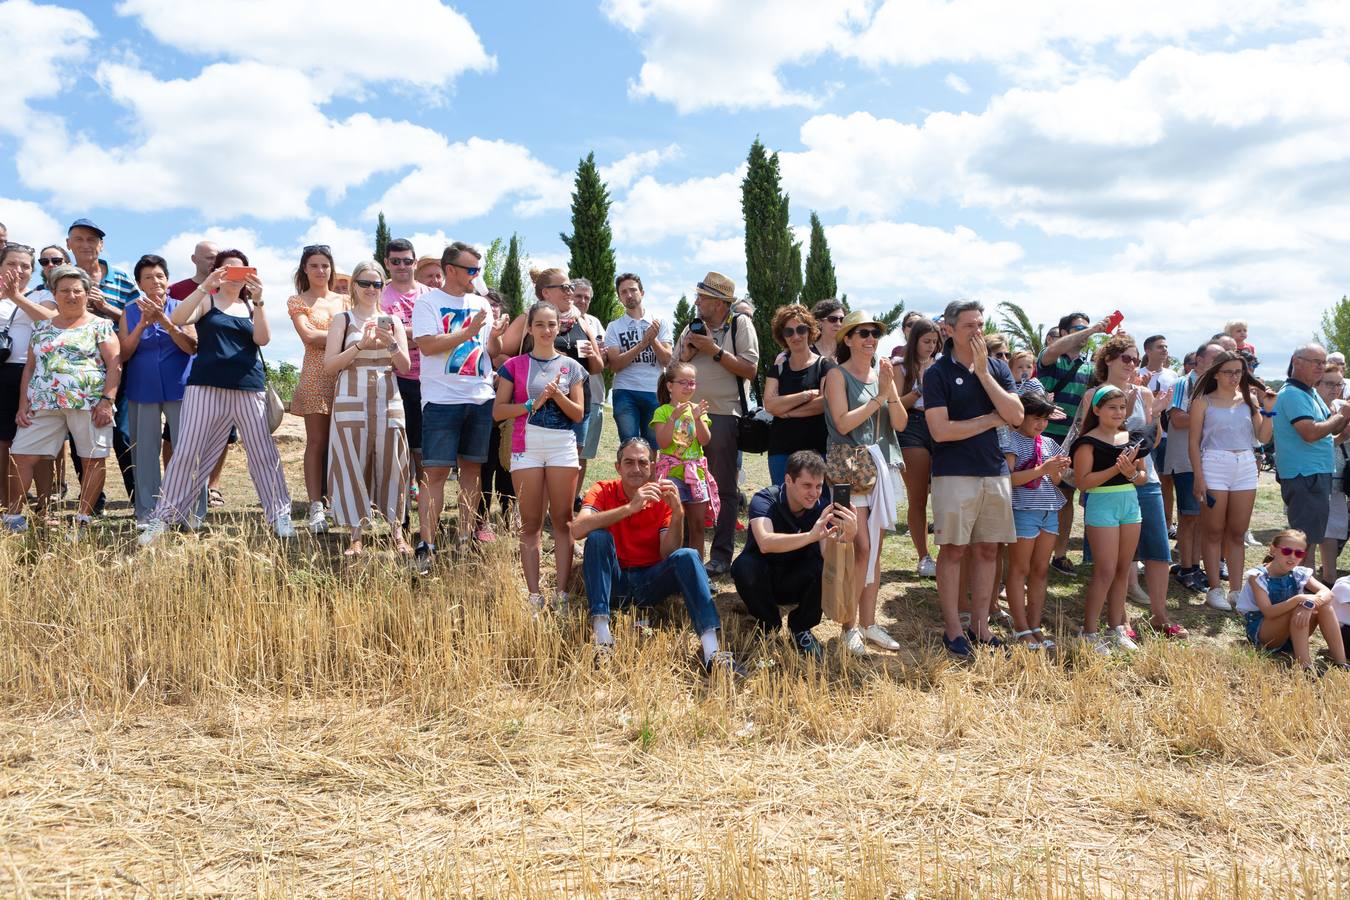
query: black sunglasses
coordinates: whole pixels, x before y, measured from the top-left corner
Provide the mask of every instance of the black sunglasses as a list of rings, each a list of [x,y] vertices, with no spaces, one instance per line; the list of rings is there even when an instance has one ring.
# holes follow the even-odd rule
[[[369,289],[372,288],[383,288],[384,284],[383,280],[371,280],[357,279],[354,283],[361,287]]]
[[[306,254],[318,252],[327,254],[331,256],[331,249],[329,245],[323,244],[315,244],[313,245],[308,245],[302,248],[302,254]]]
[[[785,338],[793,335],[802,336],[810,335],[811,327],[805,324],[800,324],[796,326],[790,326],[784,327],[782,333]]]
[[[844,320],[845,316],[841,315],[833,315],[825,317],[825,321],[829,322],[836,325],[841,324]]]
[[[471,277],[478,275],[481,270],[481,266],[465,266],[454,263],[450,263],[451,266],[462,269]]]
[[[883,329],[878,327],[874,328],[864,327],[861,326],[854,329],[852,334],[864,339],[879,339],[884,333]]]
[[[565,282],[559,284],[545,285],[542,287],[562,290],[561,291],[566,294],[572,294],[575,290],[574,286],[569,282]]]
[[[40,257],[38,261],[40,266],[44,267],[60,265],[64,263],[65,261],[63,257]]]
[[[412,265],[415,261],[413,257],[405,258],[389,257],[388,261],[390,265],[405,266]]]

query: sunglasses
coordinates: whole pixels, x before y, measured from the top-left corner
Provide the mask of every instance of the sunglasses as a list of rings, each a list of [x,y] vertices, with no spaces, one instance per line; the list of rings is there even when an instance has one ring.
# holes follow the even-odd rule
[[[1284,556],[1293,556],[1298,559],[1301,559],[1305,557],[1307,552],[1305,549],[1298,549],[1286,546],[1282,546],[1278,548]]]
[[[842,315],[832,315],[827,317],[823,320],[833,324],[838,325],[842,323],[845,317]]]
[[[794,335],[799,336],[805,336],[809,335],[811,331],[811,326],[804,324],[800,324],[794,327],[792,326],[784,327],[782,334],[786,338]]]
[[[40,266],[44,267],[60,265],[66,261],[61,257],[40,257],[38,261]]]
[[[1140,364],[1141,360],[1139,357],[1127,354],[1123,354],[1117,358],[1128,366],[1136,366]]]
[[[411,265],[415,262],[414,258],[401,258],[389,257],[387,261],[391,266],[407,266]]]
[[[1009,359],[1010,354],[1005,351],[993,353],[994,358],[1005,360]]]
[[[1086,325],[1081,324],[1072,326],[1068,329],[1072,332],[1079,332],[1087,329],[1089,327]]]
[[[878,339],[883,335],[884,331],[880,327],[874,328],[860,326],[854,329],[852,334],[857,336],[865,340],[872,339]]]
[[[371,280],[357,279],[354,283],[363,288],[370,289],[372,288],[379,289],[383,288],[384,284],[383,280]]]
[[[315,252],[327,254],[331,256],[331,249],[329,245],[323,244],[314,244],[312,245],[308,245],[302,248],[302,254],[316,253]]]
[[[567,294],[572,294],[575,290],[573,286],[570,282],[563,282],[565,283],[558,284],[544,285],[543,287],[547,289],[558,289]]]
[[[471,277],[478,275],[481,270],[481,266],[465,266],[451,262],[449,265],[461,269],[466,272],[467,275]]]
[[[673,383],[692,389],[696,387],[698,382],[695,380],[675,380]]]

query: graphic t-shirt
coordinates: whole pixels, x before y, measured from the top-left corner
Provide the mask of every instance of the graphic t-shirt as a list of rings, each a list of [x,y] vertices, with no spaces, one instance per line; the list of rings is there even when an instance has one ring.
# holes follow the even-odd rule
[[[682,415],[675,421],[671,444],[660,449],[661,453],[673,456],[680,460],[691,461],[697,460],[704,456],[704,450],[697,439],[694,415],[692,410]],[[655,409],[650,425],[655,426],[670,421],[674,411],[674,405],[665,404]],[[668,477],[678,480],[683,480],[685,472],[684,465],[678,465],[670,470]],[[705,425],[711,430],[711,417],[705,413],[702,418]]]
[[[541,360],[529,353],[508,360],[498,371],[499,378],[514,384],[523,370],[527,373],[525,378],[526,398],[537,402],[547,385],[561,376],[559,387],[564,394],[568,393],[573,385],[587,380],[587,375],[579,363],[567,357],[558,355],[546,360]],[[571,430],[575,424],[554,400],[550,400],[543,404],[534,406],[528,418],[529,425],[556,430]],[[519,397],[521,393],[516,389],[514,396]]]
[[[672,517],[671,508],[665,502],[650,502],[639,511],[622,519],[607,529],[614,539],[617,557],[621,568],[643,568],[655,565],[662,560],[660,546],[661,532],[669,527]],[[629,501],[620,479],[595,482],[583,499],[583,507],[603,512],[627,505]]]
[[[115,336],[112,323],[106,319],[91,316],[90,320],[82,325],[63,329],[44,319],[32,327],[31,346],[33,370],[28,390],[30,408],[34,410],[91,410],[98,402],[106,386],[107,370],[98,345]]]
[[[648,346],[639,353],[627,367],[615,373],[613,377],[612,387],[616,389],[655,393],[661,369],[652,346]],[[605,344],[625,353],[641,343],[652,322],[650,316],[636,319],[626,314],[610,322],[604,337]],[[672,340],[669,322],[661,321],[656,341],[669,345]]]
[[[485,343],[493,325],[492,311],[486,299],[476,295],[458,296],[439,290],[430,290],[415,299],[412,317],[412,338],[449,334],[460,329],[481,310],[487,312],[484,324],[473,337],[449,351],[435,354],[422,354],[420,377],[423,407],[428,403],[451,404],[479,404],[493,400],[491,360]]]
[[[402,292],[391,282],[384,287],[381,296],[380,307],[383,312],[397,317],[401,320],[407,330],[411,331],[412,315],[416,299],[423,294],[430,292],[433,289],[414,281],[411,290],[407,293]],[[416,380],[420,378],[420,353],[414,344],[410,339],[409,346],[410,370],[405,374],[399,374],[398,377]]]

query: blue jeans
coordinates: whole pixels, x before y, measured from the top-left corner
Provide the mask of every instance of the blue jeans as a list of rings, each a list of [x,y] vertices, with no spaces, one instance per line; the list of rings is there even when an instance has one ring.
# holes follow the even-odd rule
[[[700,635],[720,627],[720,619],[712,599],[706,572],[696,552],[689,548],[678,549],[663,561],[649,567],[620,568],[613,538],[607,530],[601,528],[587,536],[584,549],[583,575],[591,616],[610,616],[613,597],[621,609],[631,604],[641,607],[654,606],[675,592],[682,595],[695,632]]]
[[[644,437],[654,450],[658,450],[651,424],[652,416],[659,405],[656,393],[624,389],[614,389],[611,393],[613,415],[619,435],[620,444],[636,436]]]
[[[771,454],[767,456],[768,469],[772,485],[776,487],[780,486],[784,483],[787,463],[790,454]]]

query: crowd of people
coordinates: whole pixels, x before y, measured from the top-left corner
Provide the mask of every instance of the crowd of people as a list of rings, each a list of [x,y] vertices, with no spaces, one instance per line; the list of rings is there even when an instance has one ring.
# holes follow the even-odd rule
[[[1084,618],[1074,637],[1095,654],[1134,650],[1140,637],[1126,613],[1127,598],[1148,606],[1150,637],[1185,639],[1167,604],[1169,582],[1201,594],[1215,611],[1241,611],[1251,643],[1311,666],[1310,635],[1320,629],[1333,665],[1345,667],[1350,625],[1350,579],[1337,580],[1336,558],[1347,537],[1345,360],[1313,343],[1296,349],[1278,393],[1261,382],[1245,322],[1230,322],[1173,369],[1166,335],[1131,337],[1118,312],[1094,322],[1083,312],[1063,316],[1038,355],[987,329],[982,304],[958,299],[933,318],[909,312],[889,353],[887,324],[833,299],[774,310],[771,332],[778,347],[760,392],[754,388],[764,347],[732,280],[712,271],[694,286],[696,317],[678,333],[647,308],[641,276],[625,271],[614,282],[624,312],[606,325],[588,312],[595,286],[556,267],[532,272],[533,301],[514,318],[482,280],[483,252],[462,241],[420,258],[409,240],[393,239],[383,260],[361,260],[343,274],[328,245],[304,247],[285,308],[305,351],[290,411],[304,420],[305,527],[314,534],[345,527],[350,557],[361,555],[378,516],[387,523],[392,549],[425,575],[437,564],[447,486],[455,484],[459,546],[496,541],[499,527],[516,532],[528,602],[536,611],[566,601],[577,545],[598,660],[613,648],[612,609],[634,605],[641,628],[651,606],[681,595],[709,670],[742,671],[722,640],[711,582],[726,575],[766,638],[780,633],[785,605],[792,648],[816,658],[824,652],[816,633],[827,591],[849,655],[900,648],[876,617],[884,539],[904,521],[923,578],[936,578],[944,649],[958,659],[1007,644],[992,627],[1005,622],[1013,642],[1037,653],[1057,647],[1043,616],[1050,572],[1077,577],[1068,542],[1076,515],[1084,529]],[[265,519],[280,539],[295,536],[291,496],[273,435],[282,413],[262,355],[271,338],[263,283],[243,250],[198,243],[189,278],[171,283],[169,262],[147,253],[126,274],[103,258],[105,231],[78,218],[61,245],[0,245],[0,487],[4,529],[23,533],[63,490],[66,445],[80,483],[72,534],[78,540],[104,505],[105,459],[114,455],[146,547],[176,527],[197,528],[221,498],[218,481],[230,444],[241,443]],[[1245,563],[1260,466],[1272,454],[1289,527],[1275,535],[1260,566]],[[607,395],[619,444],[613,477],[580,489],[599,448]],[[744,453],[766,449],[771,485],[745,499],[737,486]],[[543,529],[553,532],[552,589],[545,587]],[[761,444],[751,403],[758,395],[771,421]]]

